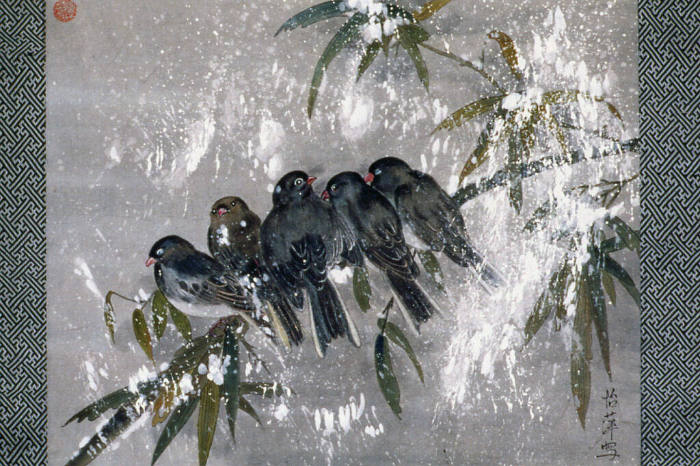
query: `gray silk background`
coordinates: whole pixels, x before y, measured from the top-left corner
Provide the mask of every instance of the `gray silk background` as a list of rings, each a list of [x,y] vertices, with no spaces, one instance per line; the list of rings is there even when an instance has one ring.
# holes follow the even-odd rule
[[[216,198],[233,193],[242,197],[261,215],[271,207],[270,187],[284,172],[301,167],[323,182],[340,169],[364,170],[373,159],[386,154],[399,156],[433,174],[440,182],[454,190],[458,169],[476,141],[477,126],[454,131],[446,144],[436,146],[428,134],[445,113],[491,92],[478,75],[423,50],[430,73],[430,94],[425,93],[405,53],[387,63],[381,55],[357,87],[353,83],[357,59],[346,50],[330,65],[311,121],[305,116],[308,85],[317,59],[341,21],[336,19],[273,38],[280,23],[312,2],[150,1],[123,0],[118,2],[78,2],[78,17],[65,24],[48,17],[47,111],[48,173],[48,272],[49,464],[64,464],[83,437],[94,434],[97,423],[62,425],[71,415],[98,397],[127,384],[130,376],[149,364],[131,333],[131,304],[115,300],[118,326],[115,346],[107,340],[102,310],[103,297],[110,288],[130,296],[154,289],[152,274],[143,264],[151,244],[161,236],[177,232],[205,250],[209,207]],[[614,387],[620,399],[616,436],[623,465],[639,463],[639,320],[637,307],[618,285],[618,306],[608,308],[614,382],[608,382],[595,344],[592,391],[586,431],[579,426],[569,387],[569,356],[563,340],[542,331],[524,351],[514,350],[515,372],[496,360],[491,374],[469,373],[470,388],[461,403],[450,404],[442,374],[450,357],[448,346],[455,327],[453,314],[468,322],[471,310],[452,297],[440,300],[445,316],[426,326],[419,338],[409,334],[427,375],[422,387],[405,357],[393,355],[402,389],[403,420],[399,422],[387,408],[377,387],[371,354],[377,312],[387,300],[386,285],[377,278],[372,314],[362,315],[355,307],[349,285],[338,285],[363,334],[364,347],[357,349],[338,341],[323,361],[316,357],[309,337],[301,350],[282,358],[264,349],[272,368],[297,394],[283,402],[254,400],[266,426],[263,431],[244,415],[239,419],[236,446],[232,447],[225,420],[221,419],[208,464],[595,464],[600,451],[604,390]],[[526,48],[535,33],[545,35],[547,15],[558,5],[566,20],[569,45],[592,72],[611,72],[615,77],[609,94],[624,119],[627,137],[637,132],[636,1],[473,1],[455,0],[437,14],[427,29],[434,35],[430,43],[476,61],[485,48],[488,66],[498,63],[497,49],[485,34],[494,29],[505,31]],[[511,213],[503,189],[466,205],[463,210],[474,242],[512,281],[532,271],[517,259],[525,256],[519,230],[524,220]],[[148,464],[160,430],[145,425],[96,459],[96,464]],[[365,413],[346,431],[336,423],[333,433],[316,427],[315,412],[334,412],[364,394]],[[158,464],[197,464],[196,422],[190,422],[161,458]],[[458,294],[477,292],[462,270],[442,260],[448,287]],[[171,327],[155,352],[159,361],[166,361],[180,341]],[[629,156],[583,172],[615,178],[618,164],[630,167]],[[636,199],[623,196],[620,215],[637,226]],[[543,284],[524,293],[523,314],[527,315]],[[638,261],[624,252],[619,256],[638,283]],[[205,332],[211,319],[192,318],[196,333]],[[249,377],[268,381],[273,377],[261,373]],[[526,202],[525,213],[538,205],[534,200]],[[526,184],[526,199],[538,190]]]

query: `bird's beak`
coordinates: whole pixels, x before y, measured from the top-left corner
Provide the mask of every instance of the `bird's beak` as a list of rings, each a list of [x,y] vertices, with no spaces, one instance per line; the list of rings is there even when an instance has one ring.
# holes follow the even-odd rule
[[[217,213],[219,217],[223,216],[227,211],[228,210],[222,207],[218,209]]]
[[[325,201],[329,200],[330,198],[330,196],[327,190],[324,190],[321,196],[321,198]]]
[[[145,263],[145,266],[148,267],[149,267],[155,263],[157,261],[154,258],[150,257],[149,256]]]
[[[365,175],[364,180],[367,184],[371,184],[374,180],[375,177],[373,173],[370,172]]]
[[[317,178],[315,177],[308,177],[306,182],[309,186],[313,184],[313,182],[317,180]]]

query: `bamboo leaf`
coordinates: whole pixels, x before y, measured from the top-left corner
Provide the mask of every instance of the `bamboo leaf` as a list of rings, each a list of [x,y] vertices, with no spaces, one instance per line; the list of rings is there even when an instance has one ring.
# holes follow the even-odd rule
[[[166,420],[171,410],[174,397],[176,391],[175,387],[170,387],[168,383],[164,383],[157,398],[154,402],[152,412],[153,410],[152,427]]]
[[[364,267],[355,267],[353,275],[353,292],[355,300],[362,311],[365,312],[370,309],[370,298],[372,294],[367,272]]]
[[[508,144],[508,159],[507,166],[509,177],[509,200],[510,204],[519,215],[521,211],[523,200],[522,175],[521,170],[521,166],[523,158],[518,136],[511,131]]]
[[[399,384],[393,372],[389,349],[384,336],[380,333],[376,339],[374,348],[375,364],[377,379],[381,391],[390,408],[399,419],[401,419],[400,394]]]
[[[445,291],[444,284],[444,276],[438,260],[432,251],[428,250],[418,250],[417,254],[428,276],[438,289],[444,292]]]
[[[225,372],[223,385],[227,420],[233,441],[235,442],[235,425],[237,414],[239,394],[240,378],[239,344],[235,332],[235,325],[230,324],[226,325],[223,347],[223,351],[224,363],[228,357],[228,365]]]
[[[608,329],[607,314],[602,285],[601,272],[600,268],[595,267],[591,264],[592,271],[589,270],[587,277],[587,284],[590,290],[592,318],[600,348],[605,368],[610,380],[612,381],[612,375],[610,361],[610,351]]]
[[[344,0],[333,0],[318,4],[304,10],[285,21],[275,34],[275,36],[284,31],[290,31],[298,27],[304,28],[317,22],[335,17],[341,16],[345,14],[348,8]]]
[[[153,321],[152,323],[155,335],[158,340],[163,336],[167,325],[168,307],[168,302],[163,294],[160,290],[157,290],[153,297],[152,305]]]
[[[188,317],[182,312],[174,306],[168,302],[170,314],[173,322],[178,331],[186,341],[192,341],[192,331],[191,324]]]
[[[160,435],[154,450],[151,465],[155,464],[158,459],[167,447],[188,421],[195,409],[199,401],[199,397],[193,396],[189,396],[180,404],[174,410]]]
[[[219,391],[219,386],[211,380],[207,380],[202,388],[200,403],[198,422],[198,436],[199,466],[205,466],[208,460],[210,450],[216,430],[220,400]]]
[[[459,177],[459,184],[461,185],[464,179],[487,160],[490,153],[490,148],[498,144],[501,137],[504,132],[500,130],[496,131],[496,119],[502,112],[497,112],[490,117],[485,129],[480,134],[475,149],[465,163]]]
[[[545,219],[551,216],[556,209],[557,205],[556,199],[552,198],[543,203],[534,210],[532,215],[522,230],[529,232],[534,232],[541,229],[546,222]]]
[[[411,33],[409,33],[407,27],[401,26],[398,29],[397,37],[401,45],[407,52],[413,62],[420,80],[428,92],[429,89],[429,76],[427,67],[419,49],[417,43]]]
[[[426,41],[430,38],[430,34],[422,27],[416,24],[407,24],[409,25],[398,26],[397,31],[398,35],[402,35],[409,40],[414,43],[418,44]]]
[[[339,30],[330,41],[324,50],[316,65],[312,79],[309,93],[307,110],[309,118],[311,117],[315,103],[324,73],[330,63],[344,47],[358,37],[361,26],[367,23],[368,19],[367,15],[360,13],[355,13]]]
[[[384,3],[386,10],[386,16],[392,18],[402,19],[412,24],[416,22],[414,15],[412,12],[396,4],[388,3]]]
[[[540,296],[533,309],[533,311],[528,318],[524,331],[525,335],[525,340],[524,344],[527,344],[542,326],[556,306],[556,290],[561,270],[552,274],[548,287]]]
[[[461,108],[453,113],[436,127],[431,134],[433,134],[441,129],[445,129],[450,130],[456,127],[458,127],[478,116],[494,110],[498,107],[505,96],[503,94],[498,96],[486,97],[470,103]]]
[[[132,314],[132,323],[135,336],[137,341],[150,360],[154,362],[151,337],[149,332],[147,326],[144,314],[141,309],[135,309]]]
[[[607,271],[603,270],[601,275],[602,281],[603,286],[614,307],[616,304],[616,295],[615,286],[611,275]]]
[[[63,424],[64,427],[75,420],[79,423],[86,419],[93,421],[99,417],[103,413],[110,409],[115,409],[138,398],[138,393],[131,392],[128,387],[124,387],[109,394],[97,401],[91,404],[74,415]]]
[[[202,358],[211,348],[214,342],[212,338],[207,335],[197,337],[197,338],[179,348],[175,353],[169,367],[168,371],[175,374],[180,374],[191,371],[199,362]]]
[[[513,41],[508,35],[500,31],[495,30],[488,33],[488,37],[496,41],[500,47],[502,55],[509,67],[512,74],[520,81],[523,77],[521,70],[520,72],[518,54]]]
[[[389,321],[385,322],[386,318],[382,319],[378,319],[377,324],[380,329],[384,329],[384,333],[390,340],[403,349],[411,361],[416,370],[416,371],[421,382],[424,383],[424,377],[421,365],[408,339],[399,327]]]
[[[382,42],[375,40],[365,48],[358,67],[357,81],[359,81],[361,77],[369,67],[374,60],[378,54],[382,47]]]
[[[591,321],[591,296],[585,279],[579,277],[577,281],[577,306],[574,321],[574,333],[572,337],[571,368],[571,387],[579,420],[584,430],[587,411],[590,399],[591,384],[590,361],[592,357],[591,348],[592,344]]]
[[[264,427],[257,413],[251,404],[244,398],[241,395],[239,398],[239,404],[238,408],[250,416],[262,427]]]
[[[448,4],[452,0],[432,0],[423,4],[418,12],[413,13],[414,18],[418,21],[423,21],[429,18],[442,8]]]
[[[107,327],[110,337],[112,344],[116,343],[115,342],[115,314],[111,299],[114,293],[113,291],[109,291],[105,297],[104,310],[104,315],[105,323]]]
[[[542,100],[543,104],[563,104],[575,102],[581,97],[586,100],[605,103],[609,111],[617,118],[621,121],[623,121],[621,115],[613,105],[601,97],[595,97],[588,93],[577,90],[556,90],[547,92],[542,95]]]
[[[552,292],[555,302],[556,315],[557,319],[562,320],[567,316],[567,308],[566,297],[569,286],[574,279],[570,265],[567,260],[562,266],[557,277],[556,285]]]
[[[637,232],[631,228],[628,224],[618,217],[614,217],[606,219],[606,225],[612,229],[625,245],[629,249],[632,251],[639,251],[640,243],[640,238]]]
[[[603,269],[619,281],[634,300],[639,307],[640,305],[640,294],[631,277],[622,266],[608,255],[604,255]]]

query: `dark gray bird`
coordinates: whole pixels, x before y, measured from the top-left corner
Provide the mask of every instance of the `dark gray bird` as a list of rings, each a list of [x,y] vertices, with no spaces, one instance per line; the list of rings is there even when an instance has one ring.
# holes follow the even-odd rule
[[[415,280],[419,274],[419,270],[409,249],[406,245],[399,216],[389,201],[380,193],[366,184],[361,175],[355,172],[343,172],[331,178],[328,182],[322,197],[329,200],[333,207],[353,229],[360,247],[367,258],[386,274],[393,291],[405,310],[409,312],[411,317],[407,321],[414,324],[416,329],[421,323],[426,321],[436,312],[436,308]]]
[[[169,299],[197,305],[225,305],[241,311],[240,316],[252,323],[269,335],[269,324],[265,322],[264,315],[257,310],[252,297],[233,274],[213,258],[195,248],[191,243],[176,235],[171,235],[160,239],[152,246],[145,264],[148,267],[155,264],[154,271],[155,280],[158,288]]]
[[[352,231],[330,206],[315,194],[311,185],[316,180],[300,170],[286,174],[277,184],[273,194],[273,207],[261,226],[261,243],[264,260],[286,295],[297,308],[303,308],[303,295],[298,290],[305,289],[310,302],[312,334],[317,352],[323,358],[330,340],[346,335],[355,346],[361,345],[357,329],[328,276],[328,268],[343,258],[353,265],[362,265],[362,253],[356,245]]]
[[[439,185],[430,175],[414,170],[402,160],[392,157],[387,157],[375,161],[370,167],[365,179],[368,184],[382,193],[392,202],[404,224],[411,228],[415,235],[433,251],[442,252],[457,264],[463,267],[473,267],[486,287],[503,285],[503,280],[495,269],[486,263],[482,257],[471,244],[459,206]]]
[[[267,309],[280,337],[288,348],[289,342],[299,345],[303,339],[302,327],[292,307],[263,262],[260,244],[260,232],[261,220],[240,197],[230,196],[217,200],[213,205],[210,212],[210,225],[208,231],[208,246],[210,254],[222,264],[237,275],[241,284],[250,290]],[[266,303],[270,304],[271,308],[267,307]]]

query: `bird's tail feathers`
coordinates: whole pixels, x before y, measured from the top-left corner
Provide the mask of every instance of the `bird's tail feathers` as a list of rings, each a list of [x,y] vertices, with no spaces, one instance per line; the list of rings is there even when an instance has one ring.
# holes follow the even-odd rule
[[[355,324],[339,296],[333,284],[328,279],[319,287],[314,286],[309,283],[307,287],[311,309],[311,318],[314,341],[319,356],[323,357],[327,347],[331,340],[346,335],[355,346],[360,346],[360,338]]]
[[[452,248],[446,247],[443,252],[454,262],[463,267],[472,269],[476,275],[480,285],[491,295],[497,288],[506,284],[505,280],[498,270],[484,260],[481,254],[477,251],[468,243],[465,240],[460,246]]]
[[[438,307],[434,301],[429,296],[416,281],[412,279],[408,279],[389,273],[387,277],[389,281],[393,292],[399,303],[399,307],[407,320],[412,326],[417,333],[420,324],[428,320],[435,314],[439,314]]]

